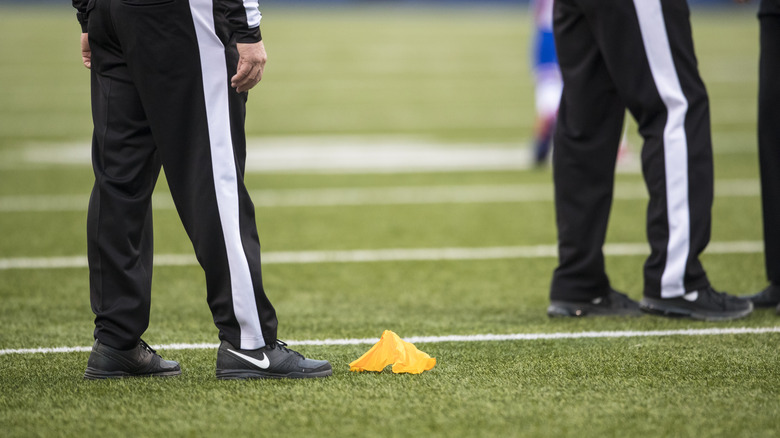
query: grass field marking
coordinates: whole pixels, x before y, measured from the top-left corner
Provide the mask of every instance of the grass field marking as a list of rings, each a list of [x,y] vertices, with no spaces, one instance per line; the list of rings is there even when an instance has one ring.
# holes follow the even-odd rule
[[[452,335],[446,336],[422,336],[403,338],[408,342],[417,343],[467,342],[534,340],[548,340],[571,339],[598,338],[652,337],[673,336],[706,336],[717,335],[750,334],[780,333],[780,326],[773,327],[753,328],[744,327],[740,328],[714,328],[647,331],[603,331],[548,333],[511,334]],[[313,343],[304,345],[319,345],[311,341],[300,341]]]
[[[780,326],[770,327],[750,328],[746,327],[738,328],[715,328],[645,331],[600,331],[578,332],[548,333],[486,334],[466,335],[425,336],[404,337],[405,341],[412,343],[479,342],[523,341],[601,338],[652,337],[683,336],[708,336],[780,333]],[[358,345],[370,345],[378,342],[380,338],[357,338],[355,339],[335,339],[287,341],[289,345],[327,346]],[[25,349],[0,349],[0,355],[23,354],[44,354],[82,352],[91,351],[91,347],[86,346],[74,347],[37,348]],[[152,348],[162,350],[186,350],[217,349],[220,345],[216,343],[178,343],[174,344],[153,345]]]
[[[326,263],[332,262],[345,263],[377,262],[388,261],[426,261],[449,260],[473,260],[557,257],[557,247],[553,245],[535,245],[533,246],[500,247],[466,248],[426,248],[363,250],[278,252],[268,253],[265,257],[265,262],[271,264]]]
[[[300,172],[327,174],[384,173],[526,170],[532,167],[530,150],[524,142],[492,143],[450,143],[422,137],[383,135],[321,135],[251,138],[247,140],[245,172],[283,173]],[[89,165],[91,161],[91,149],[88,142],[79,143],[36,143],[27,145],[16,160],[35,165]],[[632,171],[638,171],[638,166],[632,166]]]
[[[87,256],[68,256],[66,257],[36,257],[8,258],[0,259],[0,270],[21,269],[46,269],[69,268],[74,268],[87,267]]]
[[[263,264],[355,263],[394,261],[477,260],[557,257],[557,247],[552,245],[464,248],[407,248],[364,250],[309,251],[291,251],[265,252],[262,257]],[[86,256],[66,257],[12,258],[0,259],[0,270],[27,269],[84,268],[88,266]],[[711,242],[704,254],[746,254],[761,253],[765,250],[762,241],[732,241],[730,242]],[[649,246],[645,243],[611,243],[604,246],[604,254],[610,256],[640,256],[649,254]],[[154,256],[154,266],[192,266],[197,264],[196,256],[183,254],[163,254]]]
[[[247,139],[246,171],[250,173],[311,173],[332,174],[487,171],[526,170],[532,167],[531,153],[528,144],[522,140],[504,142],[448,142],[422,136],[400,135],[344,135],[329,135],[252,137]],[[0,168],[16,168],[21,163],[40,166],[51,165],[89,165],[91,161],[91,149],[89,140],[69,142],[31,142],[19,148],[20,152],[3,154]],[[713,154],[755,153],[755,146],[743,146],[745,138],[754,139],[755,131],[719,132],[718,139],[725,137],[730,141],[720,141]],[[641,169],[639,164],[638,145],[632,148],[633,153],[629,158],[618,163],[618,172],[639,173]],[[740,146],[721,146],[719,143],[734,144]]]
[[[250,192],[256,207],[303,207],[381,205],[506,203],[549,201],[553,199],[553,185],[548,183],[531,184],[475,185],[422,186],[359,188],[286,189],[282,190],[254,190]],[[41,212],[64,211],[86,211],[89,194],[79,195],[48,195],[0,196],[0,212]],[[758,179],[731,179],[716,182],[715,193],[716,197],[756,197],[760,195],[760,187]],[[624,200],[647,199],[647,192],[643,182],[617,183],[615,191],[615,199]],[[155,210],[173,209],[174,205],[169,193],[163,192],[154,195],[153,204]]]

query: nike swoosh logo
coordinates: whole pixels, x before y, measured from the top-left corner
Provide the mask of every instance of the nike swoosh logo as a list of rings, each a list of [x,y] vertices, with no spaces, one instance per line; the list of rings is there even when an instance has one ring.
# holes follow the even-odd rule
[[[229,349],[227,349],[228,352],[254,365],[259,368],[263,369],[267,369],[270,365],[270,361],[267,356],[263,353],[263,357],[261,361],[257,359],[237,352]]]

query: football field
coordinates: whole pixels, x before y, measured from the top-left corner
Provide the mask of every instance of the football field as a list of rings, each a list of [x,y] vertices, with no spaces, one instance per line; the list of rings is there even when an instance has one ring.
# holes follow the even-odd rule
[[[80,65],[77,22],[69,4],[40,8],[0,6],[0,436],[42,436],[443,436],[601,437],[605,436],[776,437],[780,431],[780,316],[761,308],[745,319],[720,323],[658,318],[549,319],[546,315],[550,279],[556,264],[556,237],[551,170],[529,166],[534,106],[528,48],[532,21],[525,7],[454,8],[397,6],[296,7],[262,4],[264,38],[269,57],[264,80],[249,95],[247,181],[255,203],[264,263],[264,284],[279,317],[281,339],[303,354],[333,363],[333,377],[303,381],[216,381],[215,371],[217,332],[206,303],[205,281],[161,176],[154,198],[155,263],[151,323],[144,339],[166,358],[180,361],[184,374],[172,379],[83,380],[93,327],[86,262],[86,208],[93,179],[90,163],[89,72]],[[701,73],[710,93],[716,181],[711,243],[702,260],[715,288],[742,295],[765,287],[760,197],[755,137],[758,37],[754,6],[719,10],[693,9],[692,20]],[[629,148],[618,164],[617,186],[605,251],[612,285],[638,301],[642,293],[642,265],[649,252],[645,236],[646,195],[639,163],[641,141],[629,122]],[[437,359],[436,367],[419,375],[350,372],[348,364],[370,348],[389,329]]]

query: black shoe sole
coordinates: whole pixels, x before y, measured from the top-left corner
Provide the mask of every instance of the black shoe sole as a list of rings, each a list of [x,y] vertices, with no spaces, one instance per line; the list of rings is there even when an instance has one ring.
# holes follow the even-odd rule
[[[285,379],[324,378],[332,375],[332,369],[313,372],[292,372],[285,374],[279,374],[256,370],[241,369],[229,370],[224,370],[216,369],[216,375],[217,379],[224,380],[262,379]]]
[[[88,367],[84,374],[84,379],[90,380],[114,379],[136,377],[172,377],[181,375],[181,370],[163,371],[154,373],[140,374],[134,374],[121,371],[105,371],[89,367]]]
[[[704,321],[723,321],[737,319],[748,316],[753,310],[752,302],[748,308],[744,309],[728,311],[704,311],[677,306],[666,303],[662,300],[650,298],[643,298],[640,302],[640,308],[645,312],[656,315],[677,318],[686,318]]]
[[[548,317],[577,317],[600,316],[634,317],[643,315],[639,309],[615,309],[593,306],[585,303],[581,304],[576,304],[561,302],[552,301],[547,310]]]
[[[745,297],[742,298],[751,301],[755,309],[756,308],[772,308],[777,306],[780,305],[780,302],[775,301],[771,302],[765,301],[754,301],[749,298],[743,298]]]
[[[753,304],[754,308],[771,308],[780,305],[780,301],[774,300],[769,300],[760,298],[758,299],[754,299],[755,295],[748,296],[741,296],[740,298],[744,300],[749,301]]]

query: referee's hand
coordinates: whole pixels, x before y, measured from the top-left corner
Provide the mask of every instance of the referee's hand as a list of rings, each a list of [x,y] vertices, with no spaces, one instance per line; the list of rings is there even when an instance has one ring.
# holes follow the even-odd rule
[[[85,67],[89,69],[91,68],[91,51],[88,39],[88,33],[81,33],[80,43],[81,49],[82,62]]]
[[[231,79],[231,85],[238,92],[245,92],[254,87],[262,78],[265,64],[267,60],[267,55],[264,47],[263,40],[258,42],[249,44],[245,43],[238,43],[237,46],[239,57],[237,72]]]

